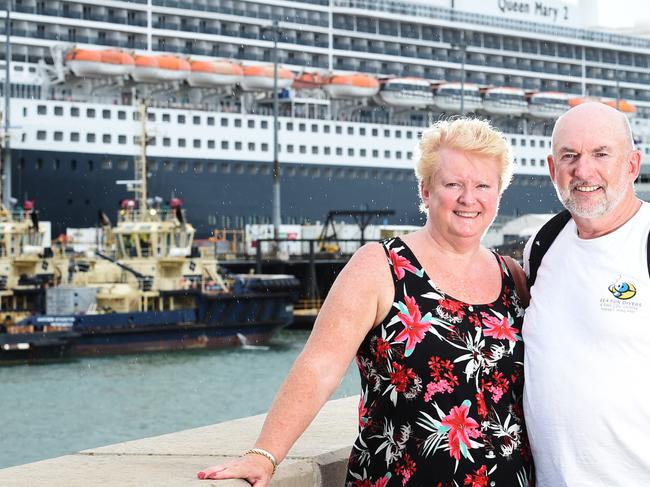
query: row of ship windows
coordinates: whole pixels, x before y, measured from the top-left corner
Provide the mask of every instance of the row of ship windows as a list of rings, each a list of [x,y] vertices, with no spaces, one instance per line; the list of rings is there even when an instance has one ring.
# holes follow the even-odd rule
[[[538,159],[533,158],[529,159],[525,158],[520,158],[516,160],[519,165],[524,166],[537,166],[537,165],[541,166],[545,166],[546,164],[546,160],[542,158]]]
[[[348,148],[344,151],[344,147],[335,147],[333,151],[331,147],[325,145],[322,149],[322,155],[332,155],[341,156],[345,155],[355,157],[357,153],[356,148]],[[412,151],[399,151],[383,150],[383,158],[393,158],[400,160],[404,158],[411,159]],[[223,150],[228,150],[232,148],[237,151],[244,150],[244,143],[240,141],[234,141],[222,140],[219,147]],[[308,145],[285,144],[285,151],[290,154],[296,153],[308,154]],[[253,152],[259,148],[263,152],[269,152],[269,143],[264,143],[248,142],[245,150]],[[370,153],[373,158],[380,158],[380,151],[376,149],[369,150],[362,148],[358,150],[358,157],[368,157]],[[85,133],[85,143],[97,143],[97,135],[94,133]],[[113,134],[102,134],[101,141],[105,144],[113,144]],[[39,129],[36,134],[37,141],[47,141],[47,132]],[[188,147],[188,141],[184,138],[176,138],[176,147],[183,148]],[[53,131],[53,141],[62,142],[64,135],[62,131]],[[70,132],[70,142],[80,142],[81,136],[79,132]],[[321,152],[321,146],[312,145],[309,150],[310,154],[318,156]],[[162,147],[171,147],[173,140],[169,137],[162,137]],[[192,139],[192,148],[201,149],[203,140],[199,139]],[[127,144],[127,135],[117,135],[117,143],[121,145]],[[206,141],[207,149],[216,149],[216,141],[212,139]],[[157,146],[156,137],[148,140],[148,146]],[[133,144],[140,144],[139,136],[133,136]],[[282,144],[278,144],[278,151],[283,152]]]
[[[528,141],[523,138],[519,139],[513,138],[509,140],[513,146],[526,147],[527,143],[531,147],[551,147],[550,141],[532,139]],[[285,144],[286,150],[288,154],[307,154],[309,146],[301,144]],[[47,132],[39,129],[36,133],[36,140],[47,141]],[[93,144],[97,141],[97,135],[89,131],[86,135],[86,142]],[[110,145],[113,141],[112,134],[102,134],[102,143]],[[70,132],[70,142],[80,142],[81,138],[79,132]],[[188,147],[186,138],[180,137],[176,139],[176,147]],[[192,148],[197,149],[203,148],[203,141],[199,139],[192,139]],[[244,150],[244,143],[240,141],[234,141],[231,147],[238,151]],[[63,132],[55,131],[52,138],[56,142],[63,142]],[[162,147],[171,147],[173,140],[169,137],[162,137]],[[257,142],[247,142],[245,150],[256,151],[258,147]],[[127,142],[127,135],[117,135],[117,143],[124,146]],[[229,150],[231,145],[229,140],[222,140],[219,147],[223,150]],[[321,147],[313,144],[309,150],[312,155],[319,155]],[[208,139],[205,146],[209,149],[216,149],[217,145],[215,140]],[[269,143],[261,142],[258,148],[263,152],[269,152]],[[353,147],[348,147],[345,154],[352,157],[358,155]],[[344,147],[337,147],[333,150],[335,155],[344,156]],[[359,149],[358,157],[368,157],[368,149]],[[327,156],[332,154],[332,147],[325,146],[322,153]],[[393,157],[393,152],[389,150],[384,150],[383,157],[387,159]],[[379,149],[373,149],[369,152],[374,158],[378,158],[380,153]],[[403,151],[396,150],[394,154],[395,159],[403,159]],[[153,136],[148,142],[149,146],[157,146],[157,140]],[[132,139],[134,144],[140,144],[140,137],[136,135]],[[412,151],[406,151],[406,159],[410,160],[413,155]],[[278,144],[278,152],[282,152],[282,144]],[[526,165],[525,158],[521,164]],[[648,154],[648,147],[644,151]]]
[[[512,137],[510,141],[512,146],[550,148],[551,140],[518,138]],[[298,153],[307,154],[307,145],[286,144],[286,150],[290,153],[294,153],[294,147],[298,147]],[[58,142],[64,141],[64,132],[55,130],[52,135],[52,140]],[[81,142],[81,134],[78,132],[69,132],[69,142]],[[90,143],[97,143],[97,135],[91,132],[85,134],[85,142]],[[36,139],[40,141],[47,141],[47,131],[39,129],[36,133]],[[176,147],[183,148],[188,147],[188,140],[184,138],[176,138]],[[203,139],[192,139],[192,147],[196,149],[203,149]],[[111,144],[114,140],[112,134],[102,134],[102,143]],[[162,147],[172,147],[172,137],[162,137]],[[221,150],[229,150],[231,145],[229,140],[220,140],[220,146]],[[215,149],[217,145],[215,139],[207,139],[205,146],[209,149]],[[117,135],[117,143],[121,145],[127,145],[127,135]],[[236,150],[243,150],[244,143],[240,141],[234,141],[232,147]],[[269,143],[259,143],[260,151],[269,152]],[[255,151],[258,145],[254,142],[247,142],[247,150]],[[148,141],[148,146],[157,146],[158,142],[156,137],[151,137]],[[312,145],[310,150],[313,155],[319,154],[319,146]],[[327,146],[323,148],[323,153],[328,156],[331,152],[331,148]],[[366,135],[366,128],[360,127],[357,135]],[[401,138],[401,130],[395,129],[393,135],[397,138]],[[354,127],[347,127],[347,135],[354,135]],[[140,136],[133,136],[133,144],[140,144]],[[374,128],[370,131],[374,137],[379,135],[379,129]],[[343,155],[343,148],[337,147],[335,151],[336,155]],[[349,147],[346,154],[355,156],[354,149]],[[412,138],[414,132],[405,130],[407,138]],[[293,130],[293,122],[287,122],[287,130]],[[396,159],[401,159],[402,151],[395,151]],[[362,157],[366,156],[366,149],[360,149],[359,153]],[[390,129],[384,129],[384,136],[390,137]],[[305,124],[300,122],[300,131],[305,131]],[[391,150],[384,151],[385,157],[390,157]],[[376,149],[372,151],[374,157],[379,157]],[[312,131],[317,131],[318,126],[313,124]],[[410,150],[405,158],[410,159],[411,155]],[[282,152],[282,143],[277,146]],[[341,134],[342,130],[337,130],[336,134]],[[323,126],[324,130],[331,127]],[[343,129],[337,125],[336,129]],[[328,129],[323,132],[329,133]],[[261,121],[264,126],[265,121]]]
[[[402,137],[402,129],[385,129],[381,131],[377,128],[367,130],[366,127],[359,127],[356,131],[354,127],[348,126],[345,131],[347,135],[371,135],[376,138],[382,133],[384,137],[394,137],[398,139]],[[200,115],[193,115],[189,117],[185,115],[179,114],[175,118],[177,124],[184,125],[190,117],[194,125],[203,125],[204,121]],[[171,123],[173,117],[168,113],[163,113],[158,117],[156,113],[147,113],[147,120],[154,123],[157,119],[163,122]],[[307,132],[307,123],[286,122],[285,130],[303,132]],[[113,116],[112,111],[108,109],[101,109],[101,115],[104,120],[110,120]],[[97,118],[97,110],[94,108],[86,108],[86,118]],[[47,115],[47,105],[37,105],[36,109],[37,115]],[[258,120],[248,119],[245,126],[250,129],[258,128]],[[79,117],[81,113],[79,107],[70,107],[70,117]],[[243,128],[243,122],[241,118],[234,118],[231,125],[236,128]],[[117,120],[127,120],[126,110],[117,110]],[[53,112],[55,116],[63,116],[63,106],[55,106]],[[215,126],[215,117],[207,116],[204,123],[209,126]],[[222,127],[230,127],[230,119],[222,117],[219,122]],[[259,120],[259,128],[268,130],[269,124],[268,120]],[[320,129],[318,124],[312,123],[308,130],[313,133],[318,133]],[[404,130],[404,136],[408,139],[412,139],[414,135],[413,130]],[[343,135],[343,127],[339,125],[334,125],[334,133]],[[326,134],[331,133],[331,125],[322,125],[322,131]],[[133,112],[133,119],[138,120],[138,112]],[[23,116],[27,116],[26,106],[23,110]],[[278,129],[282,129],[282,122],[278,122]]]
[[[551,142],[549,139],[548,141],[541,139],[538,140],[534,139],[529,139],[528,141],[524,138],[516,139],[518,138],[511,138],[511,146],[517,146],[526,147],[528,143],[528,145],[532,148],[538,145],[540,148],[551,147]]]
[[[282,176],[291,177],[311,177],[369,179],[381,178],[389,180],[415,180],[415,176],[412,170],[344,167],[317,167],[286,165],[282,165],[280,171]],[[210,173],[259,175],[270,176],[272,171],[271,165],[267,164],[218,162],[155,160],[148,160],[147,165],[148,171],[153,172],[159,171],[185,173],[191,171],[198,174],[206,172]],[[110,170],[115,169],[123,171],[131,170],[132,164],[128,159],[115,160],[105,159],[98,162],[101,170]],[[83,170],[90,172],[95,170],[96,164],[95,160],[87,160],[84,167],[76,160],[70,160],[67,167],[72,171]],[[51,169],[57,171],[62,169],[62,161],[57,158],[49,162]],[[46,169],[46,163],[41,157],[35,160],[35,169],[40,170]],[[27,167],[25,159],[21,158],[18,165],[22,171]]]
[[[403,133],[402,129],[385,129],[358,127],[349,126],[344,130],[347,135],[371,136],[377,137],[381,134],[386,137],[402,138]],[[202,116],[194,115],[190,117],[179,113],[174,119],[177,124],[186,124],[189,117],[194,125],[203,125],[204,121]],[[250,129],[269,129],[269,121],[263,120],[248,119],[245,126]],[[166,123],[172,123],[172,116],[168,113],[155,114],[151,112],[147,114],[148,121],[154,122],[158,120]],[[311,133],[331,133],[332,127],[328,125],[321,125],[313,123],[308,125]],[[286,122],[285,130],[307,132],[307,123]],[[96,118],[98,110],[94,108],[85,108],[86,118]],[[113,115],[111,109],[101,109],[101,117],[106,120],[112,119]],[[37,115],[48,115],[48,107],[45,105],[37,105]],[[70,107],[69,113],[71,117],[80,117],[81,112],[79,107]],[[62,106],[53,106],[53,112],[54,116],[64,116],[64,110]],[[232,126],[236,128],[242,128],[244,121],[240,118],[233,118]],[[127,120],[127,115],[125,110],[117,110],[117,120]],[[219,119],[221,127],[229,127],[231,124],[230,119],[223,117]],[[215,116],[207,116],[204,123],[209,126],[215,126]],[[334,134],[344,134],[343,126],[339,125],[334,125]],[[413,139],[415,133],[411,130],[404,130],[404,138]],[[138,120],[138,112],[133,112],[133,119]],[[23,116],[27,116],[27,108],[23,107]],[[282,122],[278,122],[278,128],[282,129]],[[43,137],[46,131],[39,131]]]

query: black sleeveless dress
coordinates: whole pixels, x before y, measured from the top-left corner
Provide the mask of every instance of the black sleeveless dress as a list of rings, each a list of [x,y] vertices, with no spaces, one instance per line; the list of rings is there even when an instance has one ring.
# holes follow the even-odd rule
[[[359,407],[359,434],[350,456],[346,485],[355,487],[418,486],[525,487],[532,484],[532,462],[522,417],[523,367],[524,350],[521,335],[523,313],[513,280],[502,257],[495,254],[502,270],[502,288],[499,298],[491,304],[472,305],[459,301],[437,289],[411,251],[400,238],[383,241],[395,285],[394,304],[385,320],[367,335],[357,353],[362,389]]]

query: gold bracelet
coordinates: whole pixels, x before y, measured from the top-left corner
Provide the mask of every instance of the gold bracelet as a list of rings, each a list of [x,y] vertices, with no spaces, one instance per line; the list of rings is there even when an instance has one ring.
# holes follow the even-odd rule
[[[278,463],[273,454],[268,451],[261,448],[253,448],[243,452],[240,456],[245,456],[250,454],[254,454],[262,456],[268,459],[272,463],[273,467],[272,475],[275,473],[278,466]]]

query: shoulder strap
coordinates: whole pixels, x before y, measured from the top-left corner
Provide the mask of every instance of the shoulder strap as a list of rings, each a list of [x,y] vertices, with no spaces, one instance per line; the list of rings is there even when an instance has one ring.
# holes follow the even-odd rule
[[[650,232],[649,232],[647,241],[646,242],[647,260],[648,271],[650,275]]]
[[[516,261],[511,256],[504,256],[503,259],[514,281],[516,291],[521,303],[521,305],[524,309],[528,307],[530,295],[526,283],[526,277],[524,271]]]
[[[538,269],[541,264],[542,259],[550,246],[561,231],[571,218],[571,216],[568,210],[564,210],[553,217],[539,230],[531,247],[529,258],[529,266],[528,289],[530,289],[535,282]],[[650,231],[646,243],[647,261],[648,271],[650,276]]]
[[[393,241],[400,237],[390,237],[382,240],[378,242],[382,247],[386,255],[388,265],[392,278],[395,283],[398,281],[396,273],[393,265],[392,264],[391,256],[390,254],[391,248],[390,248]]]
[[[529,258],[528,290],[532,287],[535,282],[538,269],[545,254],[555,239],[571,218],[571,216],[568,210],[564,210],[553,217],[538,231],[531,246]],[[650,258],[650,249],[649,251],[649,260]]]

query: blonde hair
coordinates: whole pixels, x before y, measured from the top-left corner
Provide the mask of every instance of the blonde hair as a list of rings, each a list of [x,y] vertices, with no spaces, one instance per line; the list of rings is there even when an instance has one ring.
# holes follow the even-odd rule
[[[419,186],[429,186],[439,166],[439,151],[444,148],[470,153],[496,160],[500,178],[499,191],[501,195],[511,182],[514,167],[513,158],[510,146],[501,132],[491,126],[488,121],[475,118],[457,118],[453,120],[441,120],[435,123],[424,131],[415,150],[415,174],[418,180]]]

